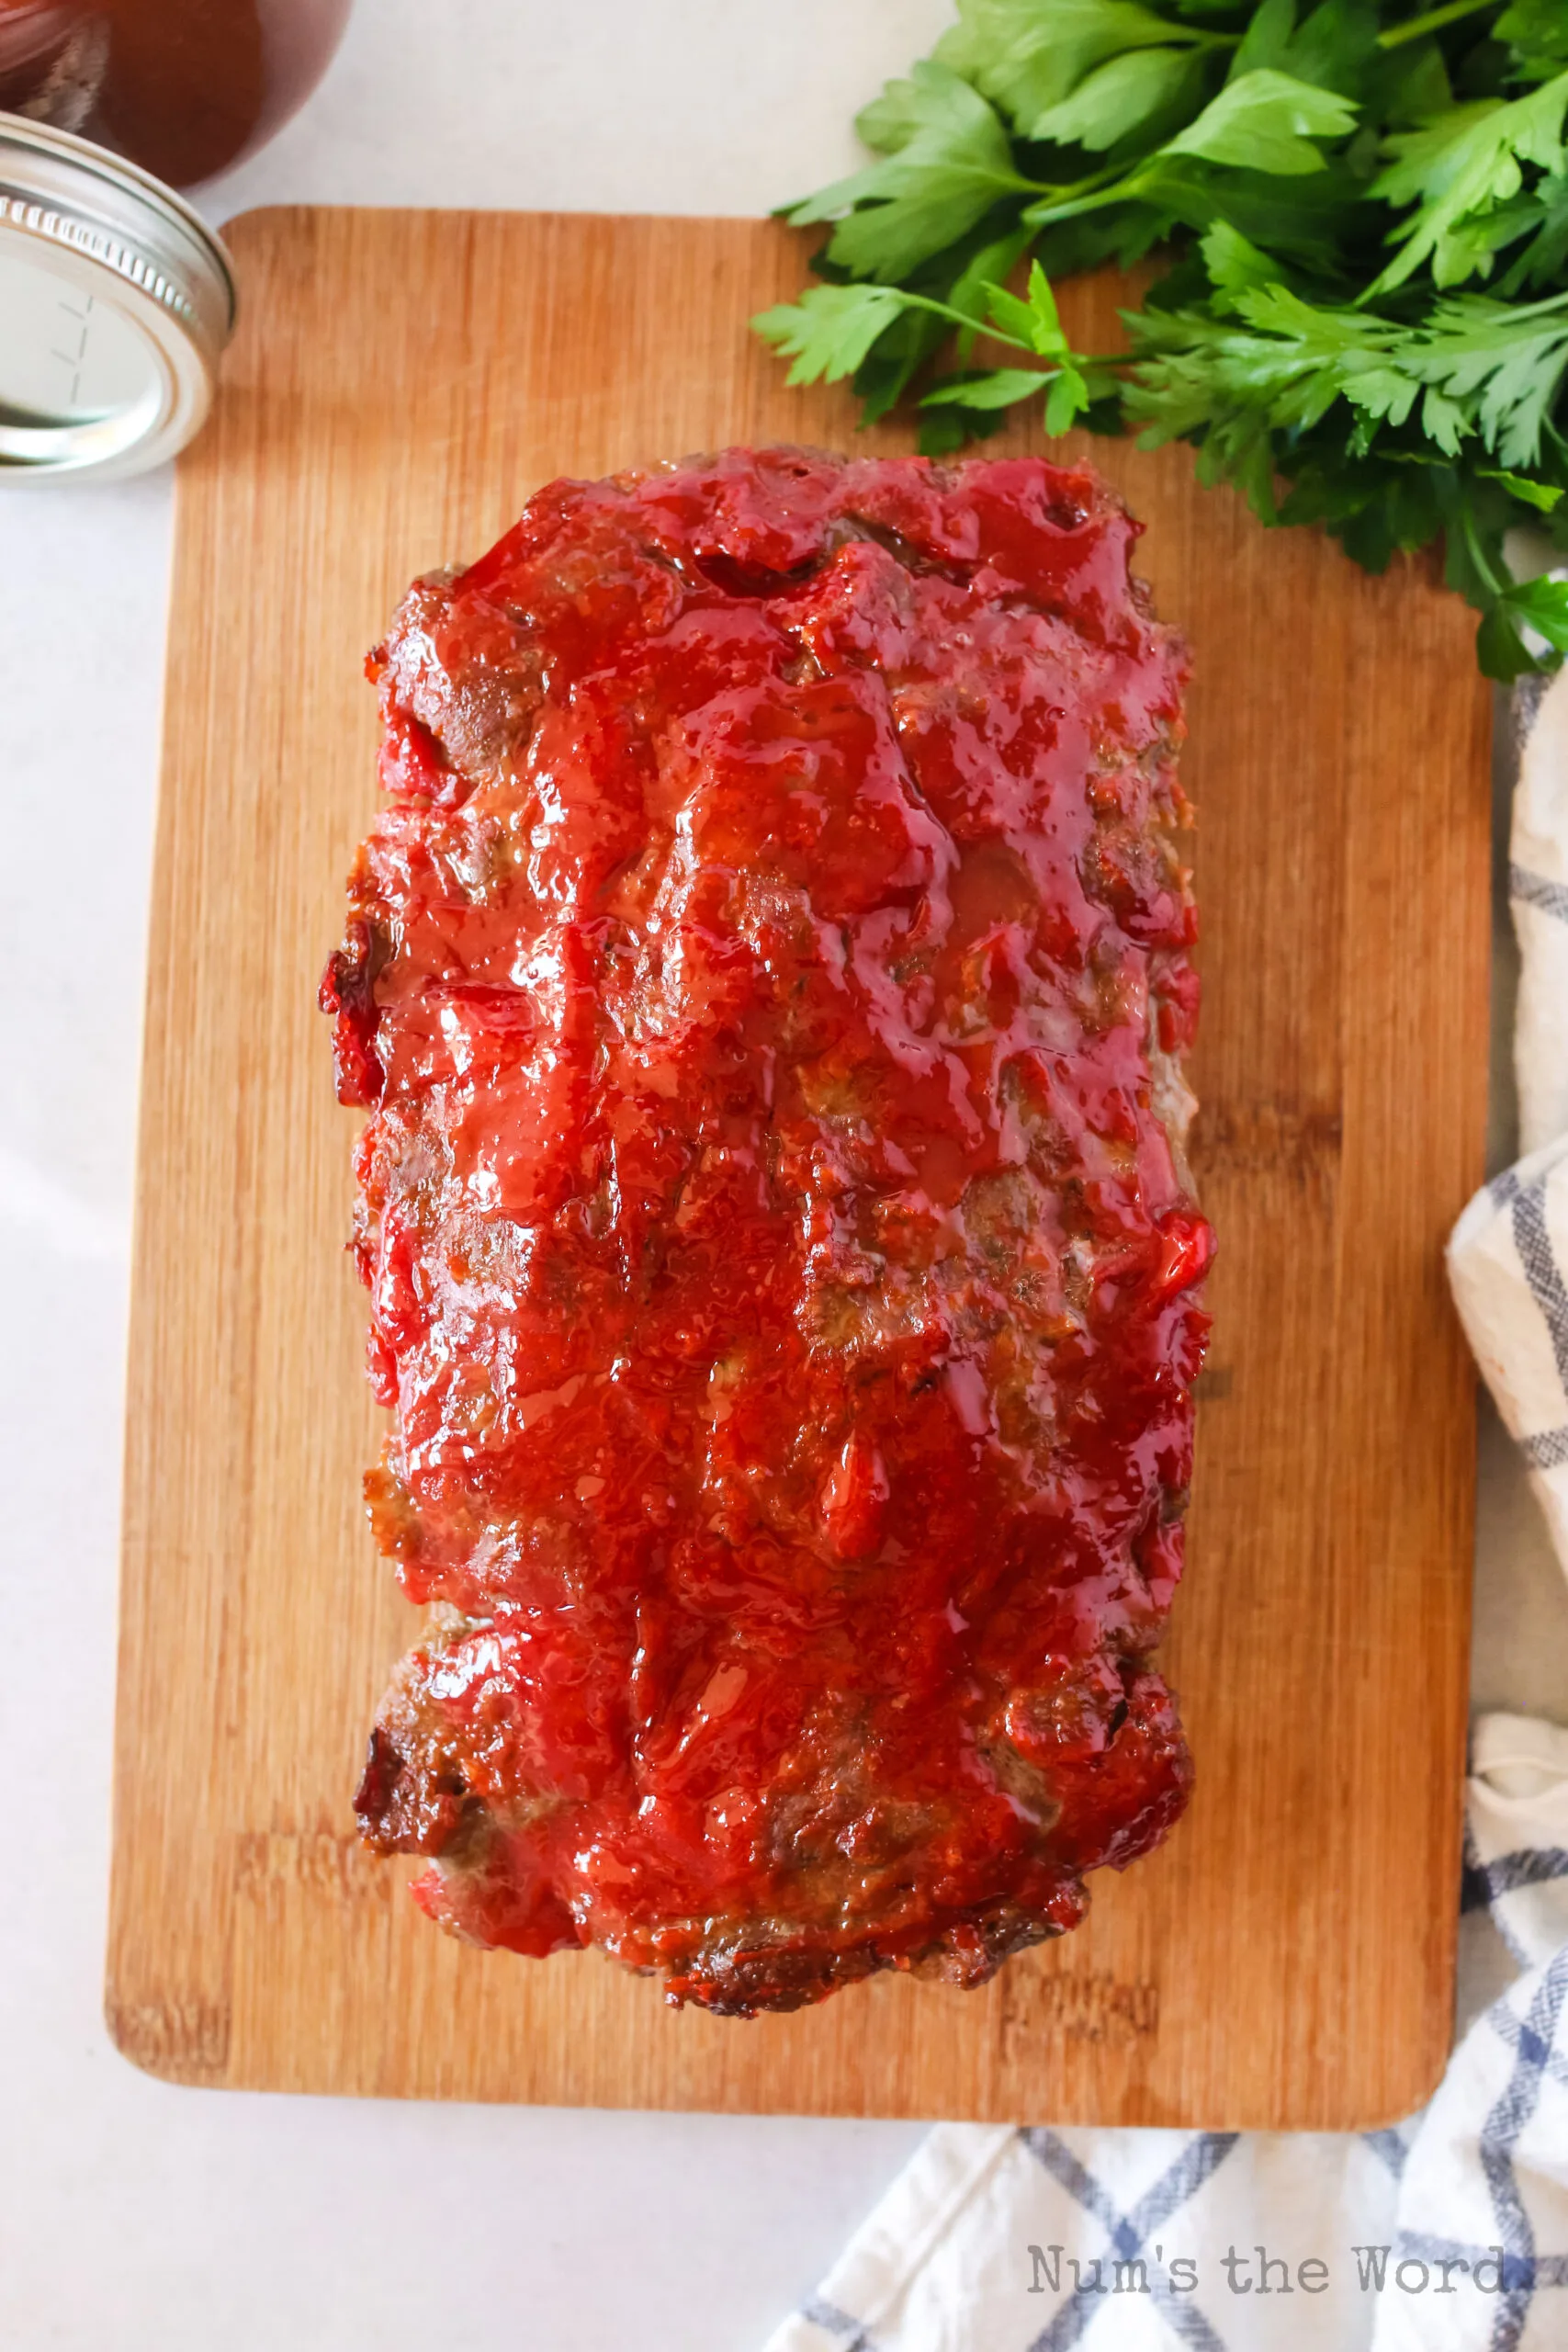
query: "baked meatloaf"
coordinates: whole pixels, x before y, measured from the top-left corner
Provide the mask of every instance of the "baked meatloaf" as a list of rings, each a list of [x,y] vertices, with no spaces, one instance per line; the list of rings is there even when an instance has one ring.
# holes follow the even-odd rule
[[[1185,654],[1127,569],[1137,526],[1093,473],[1026,458],[940,466],[770,448],[544,489],[480,562],[416,582],[368,667],[382,696],[386,802],[354,869],[346,937],[325,978],[342,1100],[372,1109],[358,1147],[355,1254],[371,1298],[370,1378],[396,1421],[367,1490],[375,1533],[413,1601],[437,1604],[379,1713],[356,1807],[373,1846],[430,1857],[416,1898],[457,1933],[529,1955],[592,1943],[716,2012],[793,2008],[888,1965],[978,1984],[1010,1953],[1079,1921],[1087,1871],[1145,1853],[1180,1814],[1191,1774],[1173,1698],[1150,1663],[1179,1573],[1209,1238],[1183,1164],[1183,1057],[1197,1008],[1184,800],[1175,776]]]

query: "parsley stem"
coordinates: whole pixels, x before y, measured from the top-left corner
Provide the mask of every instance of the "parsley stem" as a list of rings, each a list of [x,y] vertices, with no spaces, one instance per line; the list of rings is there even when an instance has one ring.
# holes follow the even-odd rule
[[[1049,204],[1036,204],[1026,209],[1023,219],[1030,227],[1038,228],[1081,215],[1107,204],[1129,199],[1141,192],[1137,175],[1130,175],[1100,188],[1097,192],[1069,197],[1068,200]]]
[[[1039,352],[1034,345],[1009,334],[995,323],[976,319],[942,301],[898,288],[884,289],[897,293],[904,307],[919,309],[949,321],[966,332],[1003,345],[1032,357],[1049,359],[1051,355]],[[1113,368],[1126,365],[1134,356],[1129,351],[1115,354],[1089,355],[1070,352],[1047,371],[1055,375],[1063,364],[1080,368]]]
[[[1385,50],[1394,48],[1418,39],[1450,23],[1479,13],[1495,4],[1495,0],[1446,0],[1446,4],[1377,35],[1377,45]]]
[[[1075,183],[1056,184],[1032,182],[1020,183],[1038,196],[1066,202],[1075,201],[1122,177],[1121,166],[1110,166],[1096,172]],[[1030,207],[1032,214],[1038,207]]]
[[[1032,347],[1019,340],[985,325],[983,322],[937,300],[908,292],[900,288],[888,288],[898,293],[900,300],[906,308],[916,308],[949,321],[970,334],[983,333],[1015,348],[1027,351]]]
[[[1504,594],[1503,585],[1482,548],[1468,500],[1463,500],[1461,509],[1461,526],[1468,551],[1479,575],[1494,595]]]

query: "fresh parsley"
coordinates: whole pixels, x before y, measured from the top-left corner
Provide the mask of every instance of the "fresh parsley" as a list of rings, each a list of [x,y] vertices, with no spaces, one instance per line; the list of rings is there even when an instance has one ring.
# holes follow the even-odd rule
[[[1266,523],[1322,525],[1372,570],[1404,551],[1441,543],[1450,581],[1479,611],[1478,655],[1487,673],[1505,678],[1568,656],[1568,581],[1515,579],[1504,543],[1519,526],[1568,558],[1568,0],[957,0],[958,22],[858,118],[872,164],[786,211],[793,222],[827,228],[815,286],[753,322],[801,383],[852,379],[868,421],[913,400],[925,450],[952,451],[1038,399],[1048,435],[1076,424],[1196,445],[1202,478],[1236,483]],[[1116,354],[1075,353],[1058,318],[1050,278],[1155,252],[1165,263]],[[982,334],[1007,364],[974,365]]]

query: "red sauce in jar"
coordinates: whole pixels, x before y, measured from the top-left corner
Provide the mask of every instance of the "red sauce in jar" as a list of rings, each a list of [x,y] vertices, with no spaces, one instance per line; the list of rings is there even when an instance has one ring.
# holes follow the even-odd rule
[[[352,0],[0,0],[0,108],[95,140],[178,188],[209,179],[253,152],[288,119],[320,78],[341,35]]]

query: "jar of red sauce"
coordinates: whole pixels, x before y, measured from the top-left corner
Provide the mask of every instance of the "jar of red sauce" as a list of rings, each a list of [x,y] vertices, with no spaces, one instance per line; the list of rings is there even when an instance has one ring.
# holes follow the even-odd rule
[[[234,322],[232,267],[220,242],[177,190],[196,187],[250,154],[292,114],[323,73],[343,29],[351,0],[0,0],[0,481],[137,472],[167,458],[198,429],[209,407],[218,358]]]

